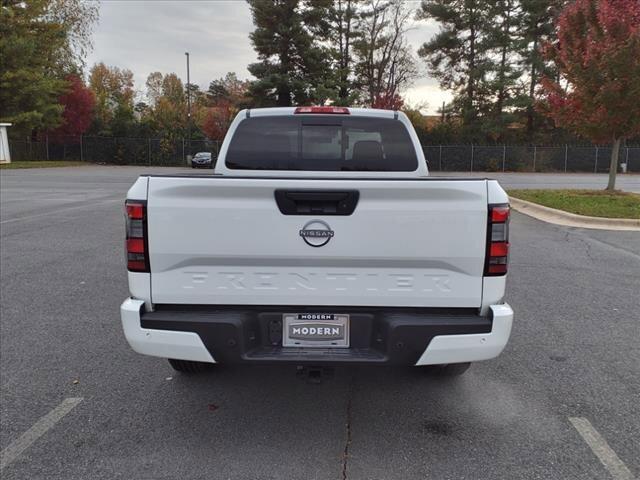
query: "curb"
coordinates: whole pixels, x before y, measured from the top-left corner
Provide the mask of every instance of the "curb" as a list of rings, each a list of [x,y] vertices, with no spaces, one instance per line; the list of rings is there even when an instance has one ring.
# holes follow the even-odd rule
[[[509,197],[511,206],[514,210],[540,220],[553,224],[573,227],[594,229],[611,230],[640,231],[640,219],[623,219],[596,217],[579,215],[555,209],[513,197]]]

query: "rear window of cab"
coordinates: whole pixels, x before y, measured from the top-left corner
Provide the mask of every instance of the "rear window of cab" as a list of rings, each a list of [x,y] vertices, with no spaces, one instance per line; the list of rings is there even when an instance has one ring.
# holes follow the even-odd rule
[[[270,116],[247,118],[239,124],[232,138],[226,154],[226,166],[230,169],[261,170],[336,171],[415,171],[418,166],[416,152],[406,127],[399,120],[369,117],[356,117],[329,115],[298,115],[294,116]]]

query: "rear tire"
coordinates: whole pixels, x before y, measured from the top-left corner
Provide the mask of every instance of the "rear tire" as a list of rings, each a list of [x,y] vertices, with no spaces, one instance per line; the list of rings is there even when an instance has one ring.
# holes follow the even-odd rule
[[[170,364],[173,369],[179,372],[189,374],[194,374],[203,372],[211,369],[213,364],[202,362],[191,361],[185,360],[172,359],[168,359]]]
[[[428,369],[429,373],[434,376],[444,378],[450,378],[457,377],[463,374],[468,370],[471,365],[470,361],[465,363],[456,363],[430,366]]]

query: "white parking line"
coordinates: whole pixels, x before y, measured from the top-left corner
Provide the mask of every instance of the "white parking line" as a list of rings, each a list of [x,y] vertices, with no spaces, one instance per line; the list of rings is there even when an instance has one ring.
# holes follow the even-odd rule
[[[18,438],[0,452],[0,471],[10,464],[36,441],[42,436],[84,399],[80,397],[78,398],[67,398],[54,409],[40,419],[30,428]]]
[[[591,449],[611,475],[614,480],[634,480],[634,477],[628,468],[611,448],[606,441],[591,424],[588,419],[581,417],[570,417],[569,420]]]

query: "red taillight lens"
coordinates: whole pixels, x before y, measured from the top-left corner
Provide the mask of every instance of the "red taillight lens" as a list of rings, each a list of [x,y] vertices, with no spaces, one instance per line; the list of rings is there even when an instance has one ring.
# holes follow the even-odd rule
[[[491,223],[504,223],[508,221],[509,217],[509,206],[492,206],[491,209]]]
[[[146,206],[144,202],[128,201],[125,205],[126,215],[126,245],[127,265],[128,271],[141,272],[150,272],[147,252],[146,229]]]
[[[508,252],[509,246],[507,242],[492,242],[490,248],[490,257],[508,257]]]
[[[508,269],[509,238],[509,222],[510,210],[508,205],[489,205],[488,220],[487,243],[487,249],[485,265],[485,276],[498,276],[506,274]]]
[[[126,203],[126,210],[127,216],[131,219],[138,219],[142,220],[144,218],[144,214],[145,208],[144,204],[136,203]]]
[[[311,106],[307,107],[297,107],[294,112],[296,114],[350,114],[349,108],[345,107],[323,106]]]
[[[132,253],[140,253],[144,254],[145,252],[144,239],[140,238],[128,238],[127,241],[127,252]]]

